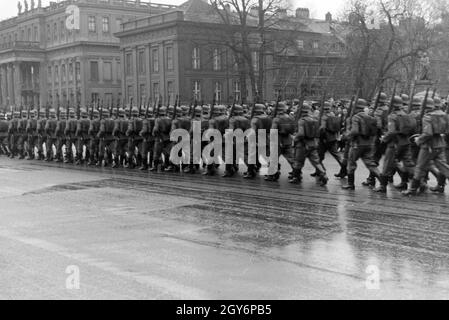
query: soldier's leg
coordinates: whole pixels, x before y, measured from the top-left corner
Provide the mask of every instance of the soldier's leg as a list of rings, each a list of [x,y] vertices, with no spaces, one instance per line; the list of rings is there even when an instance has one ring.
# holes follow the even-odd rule
[[[308,148],[306,151],[306,155],[310,162],[315,168],[318,173],[319,180],[321,186],[325,186],[328,182],[328,179],[326,174],[326,170],[322,164],[322,163],[319,156],[318,151],[316,148]]]
[[[289,180],[289,184],[290,183],[296,184],[301,182],[302,180],[302,170],[304,166],[306,157],[306,151],[305,147],[303,143],[296,143],[294,150],[294,156],[293,171]]]
[[[347,176],[347,171],[348,163],[349,151],[350,147],[349,142],[346,142],[343,148],[342,154],[342,158],[341,169],[339,173],[334,175],[336,178],[343,179]]]
[[[432,154],[428,148],[420,148],[415,168],[414,173],[413,179],[410,185],[408,190],[407,190],[402,193],[407,196],[412,195],[416,195],[420,186],[422,179],[426,176],[428,169],[428,165],[432,158]]]
[[[278,172],[273,175],[267,175],[265,178],[266,181],[274,182],[279,180],[281,173],[281,165],[279,159],[280,161],[281,156],[284,156],[285,158],[290,157],[290,162],[292,157],[292,156],[287,154],[288,150],[286,149],[284,145],[279,144],[278,151],[279,160],[278,161]],[[294,173],[295,172],[292,172],[292,176]]]
[[[101,139],[99,140],[98,149],[98,160],[96,164],[96,166],[101,166],[103,162],[105,159],[105,152],[106,146],[105,139]]]
[[[161,162],[162,148],[161,142],[159,141],[155,141],[154,146],[154,153],[153,151],[154,156],[152,168],[149,170],[152,172],[156,172],[158,171],[158,167]]]
[[[148,170],[148,148],[149,144],[147,140],[143,140],[139,148],[142,160],[142,164],[139,170]]]
[[[357,162],[360,157],[361,151],[361,149],[357,146],[351,146],[349,147],[348,156],[348,163],[347,167],[348,179],[348,183],[346,184],[341,187],[345,190],[355,190],[355,172],[357,168]]]
[[[81,138],[77,138],[76,141],[76,152],[75,163],[76,165],[80,165],[82,163],[82,159],[83,155],[82,156],[83,150],[83,141]]]
[[[18,135],[16,142],[16,147],[19,158],[20,159],[24,159],[24,140],[23,135]]]

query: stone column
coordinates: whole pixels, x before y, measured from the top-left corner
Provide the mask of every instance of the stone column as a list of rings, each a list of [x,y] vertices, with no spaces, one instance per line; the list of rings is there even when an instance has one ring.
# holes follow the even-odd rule
[[[15,103],[16,107],[20,107],[22,104],[22,82],[23,84],[21,72],[21,67],[22,63],[16,62],[13,66],[14,72],[13,70],[14,84],[13,82],[14,87],[14,91]]]
[[[8,108],[12,106],[14,103],[14,97],[13,78],[13,70],[12,65],[13,64],[9,63],[7,65],[7,97],[8,95],[7,100]]]
[[[7,107],[7,98],[8,94],[7,87],[7,72],[6,65],[1,65],[0,67],[1,83],[1,87],[2,105],[5,107]]]

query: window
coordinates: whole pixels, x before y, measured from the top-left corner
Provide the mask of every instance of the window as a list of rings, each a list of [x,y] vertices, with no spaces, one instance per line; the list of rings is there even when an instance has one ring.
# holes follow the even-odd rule
[[[117,62],[117,79],[121,79],[122,78],[122,74],[121,63],[119,62]]]
[[[170,71],[174,69],[173,48],[174,47],[167,47],[166,52],[167,50],[167,70],[171,70]]]
[[[59,68],[56,64],[54,71],[54,73],[55,83],[59,84],[57,83],[59,83]]]
[[[90,77],[91,81],[98,81],[99,79],[99,73],[98,62],[96,61],[91,61],[90,64]]]
[[[200,69],[200,49],[197,47],[196,46],[193,50],[192,57],[192,63],[193,69],[198,70]]]
[[[147,104],[146,103],[146,86],[145,84],[141,84],[140,87],[140,99],[139,103],[141,103],[143,105]]]
[[[141,51],[139,52],[138,53],[138,60],[139,74],[141,74],[141,75],[146,73],[145,58],[145,51]]]
[[[296,40],[297,47],[299,50],[303,50],[304,48],[304,41],[302,40]]]
[[[153,83],[153,96],[155,99],[159,98],[160,93],[159,88],[159,83]]]
[[[318,41],[314,41],[313,44],[313,49],[318,49],[319,47],[319,42]]]
[[[34,29],[34,40],[35,42],[39,41],[38,29],[39,28],[35,26]]]
[[[174,95],[174,86],[172,81],[168,81],[167,84],[167,95],[169,99],[169,100],[173,105],[174,103],[175,98]]]
[[[47,26],[47,41],[51,41],[51,27],[48,23]]]
[[[215,91],[214,89],[215,95],[215,99],[217,103],[220,103],[222,100],[222,86],[220,82],[215,82]]]
[[[74,79],[73,74],[74,69],[73,68],[73,63],[70,63],[69,66],[68,77],[70,82],[73,82]]]
[[[106,81],[112,81],[112,63],[110,62],[104,62],[103,65],[103,79]]]
[[[54,23],[53,30],[53,40],[56,41],[57,41],[58,37],[58,30],[57,23]]]
[[[32,41],[32,37],[31,28],[28,28],[27,39],[25,40],[29,41]]]
[[[61,68],[62,78],[62,82],[65,83],[67,79],[66,69],[66,65],[62,65]]]
[[[60,38],[62,41],[65,37],[65,23],[66,22],[62,21],[60,23]]]
[[[81,80],[81,66],[80,62],[76,62],[76,80],[79,81]]]
[[[234,96],[236,100],[237,101],[241,101],[241,90],[240,81],[238,80],[234,82],[234,87],[233,85],[234,91]]]
[[[52,81],[52,68],[53,67],[49,66],[47,72],[47,79],[48,83],[51,83]]]
[[[200,81],[194,81],[193,84],[193,95],[196,100],[199,101],[201,100],[201,85]]]
[[[96,32],[96,17],[94,16],[89,16],[88,19],[88,28],[89,32]]]
[[[159,50],[157,49],[153,49],[152,52],[152,69],[154,73],[158,73],[159,71]]]
[[[131,85],[127,87],[127,94],[129,101],[132,99],[133,99],[133,86]]]
[[[127,76],[133,75],[132,74],[132,69],[133,71],[132,64],[132,55],[133,54],[129,53],[127,54],[126,55],[126,62],[125,67],[126,65],[126,71],[125,71]]]
[[[116,31],[119,32],[121,31],[121,25],[123,22],[121,18],[116,18]]]
[[[214,71],[218,71],[221,70],[221,54],[219,49],[217,48],[215,48],[213,52],[213,69]]]
[[[109,17],[103,17],[102,22],[102,29],[103,33],[109,33]]]

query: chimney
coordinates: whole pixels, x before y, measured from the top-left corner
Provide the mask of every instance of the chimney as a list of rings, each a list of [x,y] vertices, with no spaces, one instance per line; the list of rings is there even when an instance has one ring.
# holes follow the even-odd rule
[[[303,19],[309,19],[310,17],[310,12],[308,8],[297,8],[296,13],[296,18]]]
[[[278,12],[279,18],[283,19],[287,18],[287,10],[285,9],[278,9]]]
[[[329,11],[325,16],[325,21],[331,23],[333,19],[332,20],[332,15]]]

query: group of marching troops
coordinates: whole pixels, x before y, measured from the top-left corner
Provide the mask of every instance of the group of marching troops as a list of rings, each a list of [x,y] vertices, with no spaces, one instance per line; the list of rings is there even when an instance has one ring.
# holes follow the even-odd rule
[[[182,172],[186,174],[194,174],[200,171],[200,165],[190,164],[174,165],[170,160],[171,150],[176,143],[170,140],[172,130],[183,129],[192,134],[193,124],[197,120],[201,125],[202,134],[209,129],[218,129],[224,136],[227,129],[258,132],[262,129],[266,130],[266,139],[257,141],[258,147],[269,146],[270,129],[278,129],[278,154],[286,159],[292,169],[289,175],[289,182],[296,185],[303,180],[302,171],[307,158],[316,170],[312,175],[322,187],[328,183],[328,177],[323,162],[327,152],[334,157],[341,169],[334,177],[348,181],[341,187],[346,190],[355,190],[355,175],[358,160],[362,160],[370,173],[363,185],[371,188],[376,192],[385,193],[395,174],[399,175],[401,182],[392,186],[406,195],[414,195],[427,190],[437,193],[444,193],[449,171],[449,108],[434,93],[431,98],[428,89],[424,97],[401,95],[396,95],[395,89],[390,99],[381,89],[371,103],[355,95],[349,103],[322,100],[314,105],[301,99],[261,104],[223,106],[214,102],[210,105],[194,102],[190,106],[180,105],[178,97],[174,105],[163,106],[159,99],[153,106],[148,103],[138,108],[132,106],[125,109],[120,107],[103,107],[103,102],[93,103],[89,108],[42,108],[0,113],[0,154],[13,158],[73,163],[77,165],[122,167],[153,172]],[[256,164],[247,164],[247,171],[242,175],[246,179],[254,179],[260,172],[262,166],[258,160]],[[233,163],[226,163],[223,177],[232,177],[240,171],[235,154]],[[210,176],[217,174],[218,163],[205,163],[201,173]],[[277,182],[281,174],[280,167],[278,172],[265,176],[266,181]],[[438,184],[433,187],[428,187],[429,174],[435,175]],[[201,142],[201,149],[205,148],[208,142]]]

